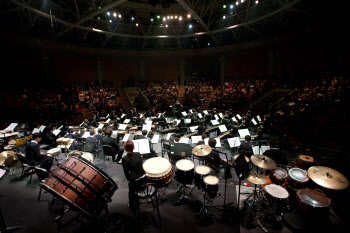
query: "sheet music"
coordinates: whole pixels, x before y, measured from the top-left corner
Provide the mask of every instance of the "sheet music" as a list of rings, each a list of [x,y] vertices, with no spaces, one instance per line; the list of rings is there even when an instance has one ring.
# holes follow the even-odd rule
[[[221,147],[221,142],[219,138],[215,138],[216,142],[215,148],[216,147]],[[205,138],[204,141],[206,146],[207,145],[208,145],[209,138]]]
[[[127,124],[128,123],[130,122],[130,119],[125,119],[123,123]]]
[[[198,113],[198,117],[201,118],[203,117],[201,113]]]
[[[179,120],[175,119],[176,124],[178,125],[179,124],[181,120]]]
[[[125,114],[123,113],[120,118],[124,118]]]
[[[219,120],[220,119],[216,113],[214,116],[216,120]]]
[[[166,141],[167,139],[168,141],[173,133],[168,133],[166,137]]]
[[[56,129],[61,130],[63,126],[62,124],[59,128]]]
[[[219,113],[220,118],[224,119],[223,118],[223,114],[221,113]]]
[[[220,132],[222,133],[227,131],[226,125],[220,125],[219,128]]]
[[[105,117],[106,120],[107,118],[108,120],[109,114]]]
[[[6,171],[6,170],[0,168],[0,179],[5,175]]]
[[[260,123],[261,121],[261,119],[259,115],[257,115],[257,118]]]
[[[150,124],[145,124],[142,126],[142,130],[152,131],[151,130],[152,125]]]
[[[40,133],[40,130],[38,128],[34,128],[32,132],[32,134],[39,133]]]
[[[107,118],[106,123],[108,123],[112,120],[110,119],[108,119]]]
[[[125,130],[127,126],[127,124],[119,124],[118,129],[121,130]]]
[[[265,145],[266,146],[261,146],[259,151],[259,146],[253,146],[253,153],[256,154],[263,154],[265,151],[270,149],[270,147]]]
[[[161,114],[162,113],[158,113],[157,116],[157,118],[160,118]]]
[[[41,125],[39,129],[41,133],[42,131],[43,133],[43,130],[47,127],[45,125]]]
[[[249,130],[247,129],[240,129],[238,130],[240,137],[240,138],[244,139],[246,135],[250,135]]]
[[[157,144],[159,140],[160,135],[156,134],[158,135],[154,135],[151,141],[152,144]]]
[[[139,152],[141,154],[146,154],[150,153],[149,140],[150,139],[140,139],[138,140],[132,140],[134,143],[135,147],[134,152]]]
[[[191,122],[191,119],[185,119],[185,123],[188,124],[192,123]]]
[[[190,109],[189,112],[192,113],[193,113],[192,109]]]
[[[256,123],[255,119],[252,119],[252,123],[255,125],[257,125],[257,121]]]
[[[202,112],[206,115],[208,115],[208,111],[206,110],[205,110]]]
[[[98,129],[102,129],[104,126],[104,124],[99,124]]]
[[[242,118],[238,113],[236,116],[240,121]]]
[[[198,141],[202,140],[202,137],[200,136],[191,136],[192,144],[197,144],[198,142]]]
[[[240,138],[239,137],[236,137],[232,138],[228,138],[227,140],[230,148],[235,147],[239,147],[241,143],[240,140]]]
[[[152,122],[153,120],[149,117],[147,117],[145,121],[147,123],[148,122]]]
[[[187,114],[184,110],[184,112],[181,112],[183,116],[187,116]]]
[[[118,131],[116,130],[115,131],[114,130],[112,134],[114,135],[117,135],[118,133]]]
[[[165,118],[167,123],[171,122],[170,118]]]
[[[190,126],[190,131],[193,132],[195,132],[197,130],[198,126],[192,126],[191,128]]]
[[[90,133],[89,132],[85,132],[82,136],[82,138],[86,138],[90,136]]]
[[[122,140],[123,142],[127,142],[129,138],[130,134],[125,134]]]
[[[57,129],[53,131],[53,134],[56,136],[62,131]]]
[[[218,125],[220,123],[216,120],[211,120],[212,125]]]
[[[182,143],[189,144],[189,138],[187,138],[181,137],[179,143]]]
[[[19,123],[17,123],[12,123],[4,130],[13,131],[14,129],[18,124]]]

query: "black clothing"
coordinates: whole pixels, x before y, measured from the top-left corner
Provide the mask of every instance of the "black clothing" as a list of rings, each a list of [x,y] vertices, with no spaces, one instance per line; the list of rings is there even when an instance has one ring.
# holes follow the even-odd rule
[[[251,155],[253,155],[253,151],[251,142],[247,142],[245,141],[241,143],[239,149],[239,153],[251,153]]]
[[[104,137],[105,139],[105,136],[100,134],[96,134],[95,136],[99,141],[101,143],[103,139]]]
[[[92,128],[85,123],[81,126],[87,129],[91,129]]]
[[[211,167],[211,168],[215,170],[216,173],[220,171],[221,158],[220,157],[219,152],[212,148],[212,150],[205,158],[206,164]]]
[[[116,138],[110,137],[105,137],[102,139],[102,143],[103,145],[107,145],[111,146],[113,154],[112,156],[112,160],[115,161],[115,155],[118,154],[117,160],[118,162],[121,158],[123,150],[121,152]]]
[[[57,145],[56,140],[56,136],[50,131],[46,133],[45,138],[43,141],[44,141],[44,143],[48,144],[51,148],[54,147],[58,146]]]
[[[40,153],[40,146],[38,143],[34,142],[30,142],[27,144],[26,151],[26,156],[30,164],[36,165],[40,165],[40,166],[48,171],[49,171],[52,165],[53,161],[53,157],[51,157],[44,155]]]

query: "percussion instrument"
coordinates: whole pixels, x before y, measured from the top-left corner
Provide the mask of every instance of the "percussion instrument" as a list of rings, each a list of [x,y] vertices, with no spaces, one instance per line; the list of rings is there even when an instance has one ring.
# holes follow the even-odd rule
[[[288,172],[287,184],[290,188],[295,189],[299,189],[304,188],[309,178],[306,171],[300,168],[291,168]]]
[[[59,148],[53,148],[49,150],[48,149],[47,154],[58,155],[61,153],[61,149]]]
[[[285,183],[287,176],[288,178],[288,173],[286,169],[277,166],[276,169],[272,170],[272,171],[269,176],[270,181],[275,184],[279,185],[283,185]]]
[[[204,190],[207,197],[213,199],[217,197],[219,193],[219,178],[215,176],[209,175],[203,179],[205,186]]]
[[[217,138],[221,139],[222,138],[229,134],[229,133],[233,131],[233,129],[232,129],[228,130],[228,131],[223,133],[216,137]]]
[[[74,155],[79,156],[84,152],[81,152],[77,150],[74,150],[72,151],[67,154],[67,158]]]
[[[260,174],[254,173],[250,173],[247,178],[248,181],[254,184],[258,185],[262,185],[267,183],[267,178],[264,176]]]
[[[175,177],[176,181],[182,184],[191,184],[193,180],[193,172],[195,165],[193,161],[188,159],[182,159],[176,162],[176,164]]]
[[[13,151],[5,151],[0,153],[0,166],[9,167],[15,167],[21,164],[17,157],[16,153]]]
[[[93,163],[94,158],[93,154],[88,152],[85,152],[81,154],[81,157],[88,161],[88,162]]]
[[[303,211],[304,212],[309,215],[309,217],[315,218],[318,221],[323,221],[327,219],[329,213],[329,209],[331,202],[326,196],[323,192],[311,189],[302,189],[297,192],[297,198],[300,206]]]
[[[269,157],[265,156],[266,155],[262,155],[256,154],[258,155],[252,155],[251,157],[251,161],[258,167],[269,170],[272,170],[276,168],[276,164],[274,160]]]
[[[52,172],[51,176],[42,183],[42,187],[47,191],[58,198],[66,204],[70,206],[70,208],[78,212],[86,218],[91,219],[98,216],[102,209],[107,207],[107,202],[111,202],[111,199],[115,191],[118,187],[116,183],[103,171],[83,158],[72,156],[61,164]]]
[[[199,145],[195,146],[192,150],[192,154],[194,154],[196,156],[202,157],[208,155],[212,150],[212,148],[210,146],[206,145]]]
[[[346,177],[337,171],[333,169],[327,167],[321,166],[313,166],[308,169],[308,174],[311,179],[316,183],[321,186],[330,189],[337,190],[341,190],[346,189],[349,185],[349,183]]]
[[[207,166],[203,165],[197,165],[194,170],[194,183],[197,188],[200,189],[204,190],[205,186],[205,184],[203,180],[205,176],[209,175],[211,168]]]
[[[315,161],[313,157],[312,156],[304,155],[299,155],[299,157],[298,155],[295,163],[295,167],[301,168],[305,170],[307,170],[312,166]]]
[[[63,143],[63,141],[64,137],[59,137],[61,138],[57,138],[56,141],[58,144],[58,145],[62,145]]]
[[[289,196],[289,194],[287,190],[283,187],[279,185],[273,184],[269,184],[264,187],[263,192],[266,199],[269,203],[270,207],[274,205],[274,207],[278,212],[287,204],[287,200]]]
[[[183,138],[188,138],[197,134],[199,133],[197,132],[192,132],[194,133],[190,133],[183,136]]]
[[[173,177],[173,171],[171,163],[166,159],[164,158],[159,157],[155,157],[147,160],[142,164],[143,168],[146,174],[147,181],[150,183],[154,183],[157,188],[163,187],[171,181]]]
[[[219,128],[219,126],[215,126],[210,128],[209,128],[204,131],[207,133],[208,133]]]
[[[168,133],[176,130],[176,127],[172,128],[170,128],[161,130],[158,132],[165,134],[163,133]]]
[[[62,140],[62,144],[65,145],[70,145],[71,143],[70,139],[69,138],[65,138]]]

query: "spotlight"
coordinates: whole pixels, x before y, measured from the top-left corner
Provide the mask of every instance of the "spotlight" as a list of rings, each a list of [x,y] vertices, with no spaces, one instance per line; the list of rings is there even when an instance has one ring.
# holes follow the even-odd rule
[[[241,3],[245,2],[243,1],[245,0],[241,0]]]
[[[237,0],[236,5],[239,5],[239,1],[238,2]]]
[[[210,46],[210,43],[208,43],[208,46]]]
[[[191,18],[191,15],[189,14],[187,14],[187,18]]]
[[[179,16],[179,20],[182,21],[182,16]]]
[[[131,18],[131,19],[133,22],[135,18],[134,17],[133,15]]]
[[[226,5],[223,5],[223,8],[226,9]]]
[[[112,23],[112,20],[109,20],[109,23]]]
[[[170,16],[167,16],[167,19],[170,19]]]
[[[157,15],[157,19],[160,19],[160,15]]]
[[[258,0],[254,2],[257,4],[260,2]]]
[[[225,16],[224,14],[223,19],[226,19],[226,15]]]
[[[163,17],[163,21],[166,21],[166,17]]]
[[[108,15],[106,16],[110,16],[110,12],[108,10],[106,14]]]
[[[166,24],[165,26],[167,29],[168,25],[168,24]]]
[[[117,15],[119,16],[117,17],[122,18],[122,15],[120,14]]]
[[[140,26],[138,25],[140,24],[136,23],[136,27]]]
[[[192,29],[192,24],[189,24],[189,28]]]
[[[234,7],[234,5],[232,3],[230,6],[230,9],[233,9]]]
[[[175,19],[179,18],[177,17],[179,16],[175,15]]]
[[[113,17],[117,17],[117,13],[115,12],[113,12]]]
[[[154,20],[153,18],[150,19],[152,23]]]
[[[173,19],[173,16],[169,17],[172,19]]]

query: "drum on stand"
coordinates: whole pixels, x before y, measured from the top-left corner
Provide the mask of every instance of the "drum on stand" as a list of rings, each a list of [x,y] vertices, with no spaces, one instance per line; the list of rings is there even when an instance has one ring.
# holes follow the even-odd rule
[[[287,186],[290,187],[292,189],[296,190],[300,189],[305,188],[306,185],[309,179],[307,172],[307,171],[304,170],[300,168],[292,168],[288,171]]]
[[[288,176],[288,174],[287,170],[280,166],[277,166],[276,169],[272,170],[270,174],[269,173],[269,178],[272,183],[279,185],[284,185],[285,182]]]
[[[85,152],[81,154],[81,157],[88,161],[88,162],[93,163],[94,157],[94,155],[93,154],[88,152]]]
[[[61,148],[54,148],[49,150],[48,149],[47,154],[58,155],[61,153]]]
[[[204,178],[203,180],[205,184],[204,192],[205,191],[207,197],[211,199],[213,199],[217,197],[219,193],[219,178],[215,176],[209,175],[205,177]]]
[[[68,205],[72,209],[78,212],[85,217],[89,219],[97,217],[103,209],[107,209],[107,203],[111,201],[112,196],[118,187],[116,183],[103,171],[94,165],[79,157],[72,156],[57,167],[46,181],[42,183],[42,187]]]
[[[144,170],[146,174],[147,182],[152,183],[154,183],[157,188],[163,187],[171,181],[173,177],[173,171],[171,163],[166,159],[164,158],[159,157],[155,157],[147,160],[142,165]]]
[[[317,190],[309,189],[302,189],[297,192],[297,198],[302,211],[311,219],[315,220],[318,222],[324,222],[328,221],[329,211],[330,206],[331,202],[323,192]]]
[[[193,161],[188,159],[182,159],[176,162],[175,179],[178,182],[182,184],[191,184],[193,181],[194,169],[195,165]]]
[[[194,183],[197,188],[200,189],[204,190],[205,186],[204,180],[203,180],[205,176],[209,175],[211,168],[207,166],[203,165],[197,165],[194,170]]]
[[[289,194],[287,190],[283,187],[279,185],[273,184],[268,184],[270,185],[266,185],[263,190],[264,195],[269,204],[270,207],[271,205],[274,209],[276,213],[281,213],[284,207],[286,207],[289,196]]]
[[[296,160],[294,164],[296,165],[294,166],[302,169],[307,170],[312,166],[314,165],[315,161],[313,157],[312,156],[304,155],[301,155],[297,156]]]

